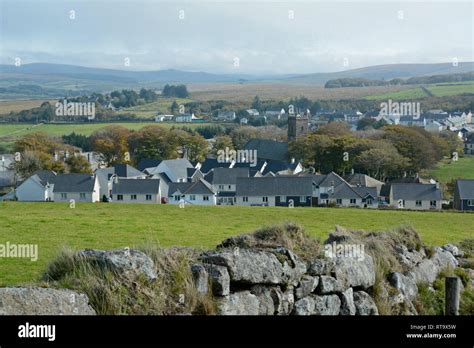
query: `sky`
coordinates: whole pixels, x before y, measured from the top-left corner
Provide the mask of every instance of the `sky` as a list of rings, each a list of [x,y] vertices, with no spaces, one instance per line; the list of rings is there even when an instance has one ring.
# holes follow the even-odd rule
[[[188,0],[167,1],[159,0],[62,0],[0,0],[0,64],[14,64],[16,57],[23,63],[43,62],[129,70],[150,70],[175,69],[216,73],[261,74],[292,74],[339,71],[374,65],[404,63],[428,63],[474,61],[474,16],[473,1],[398,1],[306,1]]]

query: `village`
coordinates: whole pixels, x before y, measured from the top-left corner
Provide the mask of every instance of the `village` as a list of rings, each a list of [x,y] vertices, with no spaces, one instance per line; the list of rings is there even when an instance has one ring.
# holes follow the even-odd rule
[[[425,179],[418,176],[404,176],[382,181],[351,169],[348,173],[338,174],[334,171],[324,174],[318,173],[313,167],[305,167],[301,161],[289,155],[289,142],[258,138],[251,139],[239,150],[220,150],[219,156],[208,156],[202,161],[192,161],[185,157],[165,159],[142,158],[135,167],[126,162],[104,167],[95,152],[82,153],[93,169],[93,173],[57,173],[52,170],[39,170],[24,178],[12,180],[14,173],[11,166],[15,161],[14,154],[1,155],[0,168],[4,187],[10,185],[10,191],[0,199],[33,202],[92,202],[123,203],[174,204],[182,207],[189,205],[222,205],[300,207],[336,207],[374,209],[441,210],[448,207],[463,211],[474,211],[474,180],[456,180],[453,199],[447,201],[439,184],[435,179]],[[441,110],[431,110],[418,115],[402,115],[398,113],[386,113],[382,110],[379,115],[373,115],[374,119],[388,124],[421,127],[430,132],[451,131],[464,142],[464,154],[474,154],[474,129],[471,112],[458,112],[450,114]],[[359,120],[368,116],[356,111],[322,111],[312,116],[308,111],[296,114],[270,110],[263,113],[265,118],[275,117],[287,120],[287,139],[293,141],[308,134],[314,129],[330,122],[343,122],[354,128]],[[218,114],[219,121],[234,121],[236,112],[223,112]],[[194,115],[174,116],[176,123],[184,116],[192,123]],[[156,122],[166,122],[166,115],[156,116]],[[249,115],[258,116],[258,110],[248,110]]]

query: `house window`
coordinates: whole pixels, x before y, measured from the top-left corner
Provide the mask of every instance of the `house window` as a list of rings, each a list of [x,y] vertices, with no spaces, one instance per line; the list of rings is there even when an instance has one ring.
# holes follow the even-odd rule
[[[230,190],[231,189],[231,185],[228,185],[228,189]]]
[[[191,201],[195,201],[196,200],[196,196],[195,195],[191,195],[189,196]]]
[[[268,197],[264,196],[263,198],[262,196],[262,201],[264,202],[268,202]]]
[[[123,201],[123,195],[119,194],[117,196],[117,201]]]
[[[416,200],[415,204],[416,206],[417,207],[421,207],[422,205],[422,201],[420,200]]]
[[[219,190],[223,190],[224,189],[224,185],[219,185]]]
[[[300,196],[300,203],[305,203],[306,201],[306,196]]]
[[[356,204],[356,199],[350,199],[350,204]]]
[[[209,196],[207,195],[203,195],[203,201],[209,201]]]
[[[366,201],[367,206],[368,205],[372,205],[373,204],[373,200],[370,198],[369,197]]]
[[[280,196],[280,200],[281,202],[285,202],[286,200],[286,196]]]
[[[148,201],[151,201],[152,199],[152,195],[147,194],[146,196],[146,200]]]
[[[339,205],[342,205],[342,199],[336,199],[336,203]]]
[[[248,202],[248,197],[243,197],[242,200],[243,198],[243,202]]]
[[[468,206],[474,206],[474,200],[468,200],[467,203]]]
[[[132,194],[131,196],[131,200],[137,200],[137,195],[136,194]]]
[[[179,201],[180,200],[180,196],[179,195],[175,195],[174,198],[175,201]]]
[[[81,200],[85,200],[86,198],[86,193],[80,193],[80,198]]]
[[[435,200],[431,200],[430,203],[430,208],[436,208],[437,204],[437,201]]]
[[[67,199],[67,193],[61,193],[61,199]]]

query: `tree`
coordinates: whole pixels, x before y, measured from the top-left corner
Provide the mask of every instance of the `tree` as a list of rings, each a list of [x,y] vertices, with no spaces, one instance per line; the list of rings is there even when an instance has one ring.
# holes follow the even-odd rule
[[[364,117],[357,122],[357,130],[365,130],[369,128],[373,128],[373,127],[376,122],[376,120],[372,118],[368,117]]]
[[[176,101],[175,99],[171,105],[170,109],[172,114],[174,114],[176,110],[177,110],[179,106],[177,102]]]
[[[112,125],[98,130],[91,135],[91,146],[93,151],[98,153],[100,157],[100,161],[104,163],[107,167],[115,164],[128,162],[129,158],[127,157],[128,151],[128,139],[130,135],[130,131],[124,127]]]
[[[233,150],[234,148],[231,137],[227,135],[223,135],[219,136],[215,136],[215,142],[213,146],[213,152],[212,150],[213,155],[217,156],[218,151],[221,150],[225,150],[227,147],[229,150]]]
[[[261,109],[262,111],[262,104],[260,100],[259,96],[255,96],[252,104],[252,108],[260,111]]]
[[[189,95],[186,85],[170,85],[166,84],[163,89],[162,91],[162,95],[166,97],[170,97],[187,98]]]
[[[152,126],[147,126],[132,134],[129,139],[129,147],[136,164],[142,159],[169,159],[178,157],[177,149],[178,143],[178,139],[168,130],[160,126],[150,125]]]
[[[70,156],[65,161],[68,166],[68,171],[71,173],[84,173],[91,174],[92,170],[90,164],[84,156],[78,154],[74,154]]]
[[[21,160],[13,163],[13,169],[19,176],[23,178],[27,178],[37,171],[43,169],[43,164],[41,160],[38,152],[32,151],[26,151],[22,153]]]
[[[201,135],[197,134],[191,134],[187,132],[179,130],[172,130],[171,132],[176,139],[177,139],[178,145],[183,155],[191,161],[200,161],[204,160],[208,152],[209,148],[208,142]]]

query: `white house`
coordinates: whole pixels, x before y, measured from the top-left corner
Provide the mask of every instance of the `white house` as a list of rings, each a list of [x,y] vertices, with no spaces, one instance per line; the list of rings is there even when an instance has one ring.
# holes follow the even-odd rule
[[[192,182],[188,182],[170,183],[168,193],[168,202],[171,204],[178,204],[185,203],[183,204],[204,205],[216,205],[217,200],[216,196],[217,196],[211,185],[203,179],[199,179],[198,181]]]
[[[148,176],[146,174],[131,166],[127,164],[117,164],[112,167],[97,169],[95,173],[99,181],[100,189],[100,197],[102,201],[103,197],[109,198],[112,192],[112,183],[115,177],[121,178],[138,179],[144,179]]]
[[[31,176],[24,181],[16,188],[15,193],[16,197],[18,201],[53,201],[53,193],[54,181],[56,177],[56,173],[52,171],[41,170],[36,172]]]
[[[98,202],[100,199],[100,185],[97,176],[88,174],[74,174],[58,174],[54,180],[53,196],[55,202],[68,201],[73,200],[77,202]]]
[[[160,179],[143,179],[139,180],[133,179],[123,179],[116,178],[113,183],[112,193],[111,198],[112,198],[111,202],[116,203],[137,203],[160,204],[161,200]]]
[[[174,116],[175,115],[160,114],[155,116],[155,122],[169,122],[173,120]]]
[[[441,210],[442,194],[438,184],[405,183],[395,183],[390,185],[390,194],[389,198],[391,207],[400,209],[421,210]]]

